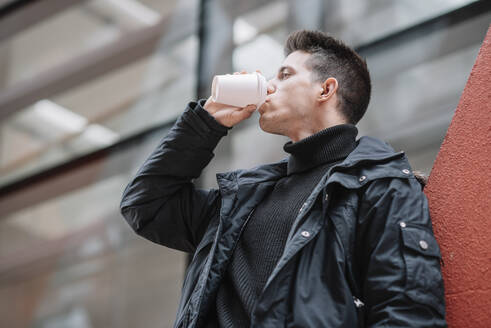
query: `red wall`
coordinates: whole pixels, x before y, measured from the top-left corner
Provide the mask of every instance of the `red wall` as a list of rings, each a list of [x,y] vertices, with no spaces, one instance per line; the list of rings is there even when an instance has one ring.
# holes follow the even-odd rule
[[[444,263],[442,267],[446,292],[447,318],[450,327],[491,327],[491,27],[487,33],[461,98],[459,104],[431,172],[428,183],[424,190],[429,199],[431,215],[436,237],[440,245]]]

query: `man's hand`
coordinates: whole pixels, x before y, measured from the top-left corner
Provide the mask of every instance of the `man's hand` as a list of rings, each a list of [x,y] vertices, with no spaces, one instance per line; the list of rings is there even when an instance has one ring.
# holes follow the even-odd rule
[[[213,102],[211,95],[205,103],[204,108],[206,110],[221,124],[228,127],[231,127],[246,119],[248,119],[256,109],[256,105],[252,104],[245,107],[239,107],[227,105],[219,103]],[[246,70],[241,72],[236,72],[233,74],[247,74]]]

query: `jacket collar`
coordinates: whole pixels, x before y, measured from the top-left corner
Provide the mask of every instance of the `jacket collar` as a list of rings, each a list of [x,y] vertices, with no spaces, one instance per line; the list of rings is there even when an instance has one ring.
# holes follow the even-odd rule
[[[348,188],[357,188],[362,186],[373,179],[387,177],[407,177],[412,174],[410,166],[405,156],[403,151],[397,152],[387,143],[377,138],[369,136],[363,136],[357,140],[355,149],[346,157],[344,161],[333,166],[328,173],[330,175],[326,184],[336,182]],[[218,184],[221,189],[230,189],[237,190],[239,186],[252,184],[256,185],[262,183],[275,181],[286,175],[287,171],[288,156],[277,162],[261,165],[248,169],[240,169],[216,174]]]

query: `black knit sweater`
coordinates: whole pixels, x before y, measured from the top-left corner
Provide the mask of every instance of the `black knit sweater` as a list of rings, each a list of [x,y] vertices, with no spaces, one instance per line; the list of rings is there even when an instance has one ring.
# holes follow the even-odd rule
[[[325,129],[294,143],[290,141],[285,144],[283,148],[290,155],[287,167],[287,175],[278,180],[270,194],[266,196],[256,208],[249,220],[239,240],[217,294],[215,314],[216,318],[211,315],[208,327],[249,327],[252,312],[264,286],[268,278],[282,254],[292,224],[298,213],[300,208],[321,178],[332,165],[343,160],[355,147],[355,141],[358,131],[355,125],[349,124],[342,124]]]

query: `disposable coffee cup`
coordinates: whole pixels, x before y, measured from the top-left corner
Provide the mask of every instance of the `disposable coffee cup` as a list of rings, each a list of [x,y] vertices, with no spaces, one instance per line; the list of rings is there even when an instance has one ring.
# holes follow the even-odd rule
[[[257,72],[249,74],[238,74],[216,75],[213,80],[212,85],[212,101],[219,103],[239,107],[246,107],[247,105],[254,104],[258,108],[265,102],[267,94],[267,85],[266,78],[261,74]]]

